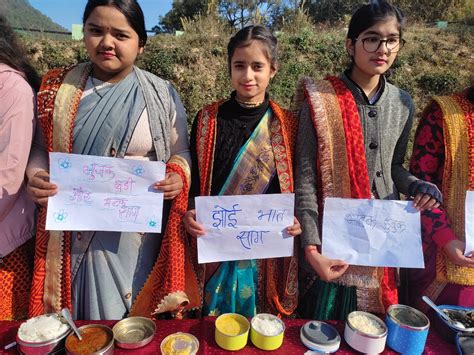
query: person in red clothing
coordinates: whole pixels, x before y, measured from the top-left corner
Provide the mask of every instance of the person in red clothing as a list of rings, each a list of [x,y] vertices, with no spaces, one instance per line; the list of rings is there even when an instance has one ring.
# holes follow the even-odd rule
[[[404,272],[404,282],[406,289],[408,303],[426,311],[426,306],[420,298],[425,294],[438,304],[456,305],[470,307],[474,307],[474,252],[469,256],[469,250],[465,251],[465,199],[467,190],[474,190],[474,86],[470,86],[464,92],[442,97],[435,97],[425,110],[416,132],[410,167],[411,172],[419,178],[435,184],[443,191],[444,202],[441,208],[422,212],[422,234],[425,264],[425,269],[409,269]]]

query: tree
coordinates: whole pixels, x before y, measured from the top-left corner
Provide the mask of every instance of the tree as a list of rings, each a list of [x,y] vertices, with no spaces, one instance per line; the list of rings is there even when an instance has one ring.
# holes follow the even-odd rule
[[[270,25],[271,15],[274,10],[282,5],[284,1],[278,0],[239,0],[235,1],[229,0],[221,0],[219,3],[219,12],[233,28],[242,28],[247,25],[253,23],[262,23]]]
[[[176,30],[182,30],[182,26],[181,21],[182,18],[190,18],[195,16],[201,13],[204,13],[208,10],[209,0],[173,0],[172,9],[164,16],[160,16],[160,21],[159,25],[154,27],[153,30],[158,33],[161,32],[172,32]]]
[[[171,10],[164,16],[160,17],[160,25],[153,28],[157,32],[169,32],[182,29],[181,19],[195,17],[196,15],[213,12],[217,12],[218,16],[225,20],[234,28],[241,28],[252,23],[261,23],[271,26],[279,14],[284,14],[288,4],[297,2],[293,0],[204,0],[174,0]]]
[[[472,7],[473,0],[420,0],[416,1],[410,0],[392,0],[391,3],[399,7],[410,18],[427,21],[434,21],[448,17],[458,9],[468,9],[470,2]],[[360,0],[305,0],[304,3],[304,8],[313,19],[317,22],[335,22],[344,19],[345,16],[351,16],[357,8],[361,6]]]

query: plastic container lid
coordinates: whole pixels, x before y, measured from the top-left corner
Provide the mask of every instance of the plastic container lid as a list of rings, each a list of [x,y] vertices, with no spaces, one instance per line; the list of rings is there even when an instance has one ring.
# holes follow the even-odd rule
[[[307,347],[312,350],[329,353],[337,351],[339,349],[341,338],[337,330],[332,326],[326,323],[318,321],[309,321],[302,327],[300,333],[300,337],[303,343]]]

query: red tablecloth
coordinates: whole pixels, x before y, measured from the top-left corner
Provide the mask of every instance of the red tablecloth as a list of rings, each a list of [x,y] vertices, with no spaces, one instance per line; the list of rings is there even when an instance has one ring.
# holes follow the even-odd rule
[[[199,354],[218,354],[227,352],[218,347],[214,339],[214,324],[215,318],[208,317],[201,320],[156,320],[157,332],[152,342],[145,347],[135,350],[125,350],[115,347],[115,354],[125,353],[148,354],[156,354],[160,352],[160,342],[168,335],[178,331],[191,333],[197,337],[200,343]],[[307,321],[300,319],[289,319],[285,320],[286,328],[284,341],[282,347],[272,353],[281,354],[304,354],[308,349],[301,343],[299,335],[301,326]],[[434,329],[430,331],[425,349],[425,354],[438,354],[443,355],[456,354],[456,350],[455,346],[441,339]],[[0,353],[17,353],[15,348],[4,352],[3,347],[15,340],[17,330],[21,322],[16,322],[0,321]],[[268,354],[269,352],[263,351],[254,347],[249,340],[248,344],[243,350],[234,353],[247,354]],[[77,321],[78,326],[91,323],[104,324],[111,327],[118,321]],[[341,346],[337,354],[356,354],[343,340]],[[339,322],[331,321],[330,323],[336,327],[343,338],[344,322]],[[387,347],[383,354],[396,354]]]

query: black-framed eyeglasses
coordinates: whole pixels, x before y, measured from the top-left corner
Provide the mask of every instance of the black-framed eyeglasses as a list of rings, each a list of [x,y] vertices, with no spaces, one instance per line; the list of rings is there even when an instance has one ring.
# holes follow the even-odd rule
[[[385,43],[387,50],[392,53],[396,53],[402,49],[406,42],[405,40],[398,37],[392,37],[383,39],[378,36],[370,36],[368,37],[360,38],[356,38],[354,41],[361,40],[364,50],[369,53],[373,53],[377,51],[383,43]]]

